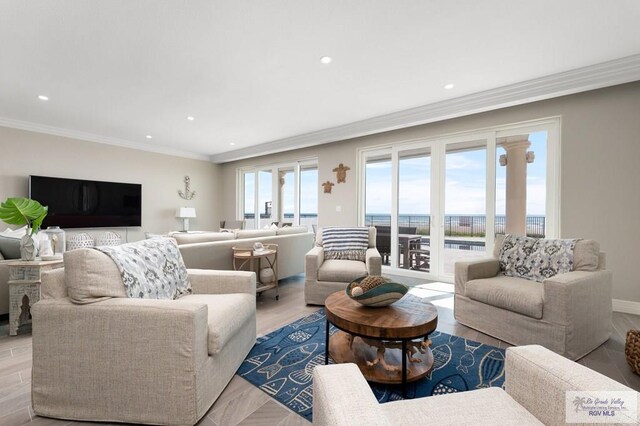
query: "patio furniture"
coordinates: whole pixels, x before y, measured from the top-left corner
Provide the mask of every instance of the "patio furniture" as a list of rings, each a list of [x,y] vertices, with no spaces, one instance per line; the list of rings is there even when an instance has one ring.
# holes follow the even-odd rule
[[[573,360],[581,358],[605,342],[611,334],[612,322],[612,272],[605,270],[605,254],[599,251],[599,244],[592,240],[578,240],[574,248],[573,270],[547,278],[541,282],[501,274],[498,257],[505,237],[497,237],[493,258],[471,261],[455,262],[455,275],[454,316],[460,323],[514,345],[539,344]]]
[[[391,226],[382,226],[376,225],[376,247],[381,255],[382,259],[382,263],[388,265],[389,263],[389,258],[391,251]]]
[[[573,414],[566,411],[567,405],[573,410],[573,405],[567,404],[567,391],[579,391],[590,397],[601,396],[597,391],[624,391],[637,400],[640,395],[632,389],[584,366],[562,357],[541,346],[531,345],[506,349],[505,379],[504,388],[493,387],[414,399],[401,400],[380,404],[366,381],[355,364],[320,365],[313,368],[313,424],[319,426],[349,426],[354,424],[371,426],[432,424],[440,425],[565,425],[566,416]],[[638,424],[637,412],[633,417],[621,410],[614,415],[625,423]]]
[[[428,272],[430,269],[430,250],[428,249],[414,248],[409,251],[410,259],[410,269]]]
[[[337,291],[344,291],[349,283],[357,278],[368,275],[381,275],[381,257],[376,247],[376,231],[375,227],[368,227],[368,248],[365,255],[365,261],[351,260],[325,259],[322,244],[322,228],[318,229],[316,237],[316,246],[307,252],[305,263],[305,304],[324,305],[325,299],[331,294]]]

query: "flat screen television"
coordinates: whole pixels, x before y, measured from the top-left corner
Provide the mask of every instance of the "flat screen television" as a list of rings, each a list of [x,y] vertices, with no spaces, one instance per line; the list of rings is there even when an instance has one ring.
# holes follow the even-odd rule
[[[31,175],[29,179],[29,193],[31,198],[48,207],[48,214],[41,227],[56,226],[63,228],[122,227],[141,227],[142,196],[142,184],[108,182],[37,176]]]

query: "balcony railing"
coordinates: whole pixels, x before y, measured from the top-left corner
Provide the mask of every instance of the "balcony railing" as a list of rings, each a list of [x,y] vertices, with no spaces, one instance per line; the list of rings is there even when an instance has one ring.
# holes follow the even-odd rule
[[[444,224],[445,236],[460,237],[486,237],[486,216],[482,215],[446,215],[444,219]],[[416,234],[425,235],[430,235],[430,230],[431,224],[429,215],[398,215],[398,227],[416,227]],[[545,216],[532,216],[526,217],[526,224],[527,236],[541,238],[546,235],[545,228]],[[391,222],[391,215],[377,214],[370,214],[365,216],[365,226],[390,226]],[[495,217],[494,230],[495,234],[505,234],[505,216],[500,215]],[[317,219],[317,214],[313,213],[300,213],[300,219],[314,220]],[[248,220],[254,219],[255,215],[252,213],[245,213],[244,218]],[[270,216],[264,213],[260,213],[260,219],[268,219]],[[293,219],[293,213],[285,213],[283,217]]]

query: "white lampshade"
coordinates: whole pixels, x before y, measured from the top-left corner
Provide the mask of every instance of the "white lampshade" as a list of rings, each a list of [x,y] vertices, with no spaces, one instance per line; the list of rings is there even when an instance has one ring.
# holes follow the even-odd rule
[[[196,216],[196,212],[195,208],[183,207],[177,209],[176,213],[176,217],[179,218],[195,218]]]

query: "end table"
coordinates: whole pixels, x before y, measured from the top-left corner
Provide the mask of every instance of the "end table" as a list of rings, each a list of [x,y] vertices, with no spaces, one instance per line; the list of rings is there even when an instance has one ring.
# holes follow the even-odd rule
[[[233,253],[233,264],[234,270],[245,270],[252,271],[256,273],[257,288],[255,292],[259,294],[264,291],[274,289],[276,290],[276,301],[279,297],[277,270],[278,244],[265,244],[263,251],[257,251],[250,247],[232,247]],[[271,280],[267,282],[262,282],[260,278],[260,271],[264,261],[266,268],[271,268],[272,272]]]
[[[41,260],[29,261],[16,260],[7,262],[9,270],[9,290],[10,294],[9,323],[9,334],[13,336],[17,335],[23,325],[31,325],[31,308],[33,304],[40,300],[41,273],[43,272],[63,267],[64,263],[62,259],[46,261]]]

